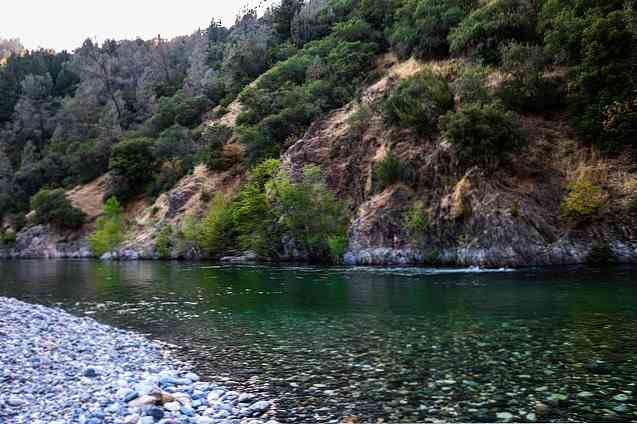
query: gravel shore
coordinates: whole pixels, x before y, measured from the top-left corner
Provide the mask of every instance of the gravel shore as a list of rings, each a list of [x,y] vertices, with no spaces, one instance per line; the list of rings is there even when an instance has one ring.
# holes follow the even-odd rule
[[[268,421],[274,408],[270,401],[258,399],[252,394],[228,390],[214,383],[204,382],[183,363],[171,359],[161,345],[137,334],[100,324],[93,319],[73,316],[61,310],[0,297],[0,424],[18,423],[93,424],[107,423],[148,424],[157,423],[232,424],[276,424],[273,420]]]

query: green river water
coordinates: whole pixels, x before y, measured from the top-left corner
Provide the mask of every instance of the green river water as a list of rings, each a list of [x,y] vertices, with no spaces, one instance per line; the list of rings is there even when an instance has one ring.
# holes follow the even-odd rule
[[[637,267],[606,269],[576,268],[487,272],[414,268],[394,269],[249,266],[220,266],[205,263],[155,262],[108,263],[93,261],[0,261],[0,294],[31,302],[58,306],[76,314],[87,314],[104,323],[145,333],[154,339],[174,344],[176,356],[192,362],[199,373],[229,386],[264,394],[276,400],[280,422],[327,422],[355,416],[366,422],[491,421],[637,421]]]

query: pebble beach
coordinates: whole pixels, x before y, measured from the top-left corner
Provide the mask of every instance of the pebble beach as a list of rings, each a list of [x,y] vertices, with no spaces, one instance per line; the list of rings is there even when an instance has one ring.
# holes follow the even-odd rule
[[[252,394],[229,390],[213,382],[204,381],[185,363],[173,358],[164,346],[139,334],[101,324],[91,318],[74,316],[59,309],[25,303],[14,299],[0,297],[0,424],[20,423],[83,424],[122,423],[130,424],[177,423],[210,424],[277,424],[270,417],[274,412],[274,405],[270,400],[258,398]]]

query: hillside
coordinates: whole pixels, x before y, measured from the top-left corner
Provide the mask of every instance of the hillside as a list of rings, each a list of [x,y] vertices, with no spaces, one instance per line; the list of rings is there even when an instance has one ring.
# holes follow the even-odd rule
[[[583,2],[500,0],[473,3],[450,0],[362,1],[286,1],[259,19],[252,14],[227,31],[213,24],[205,34],[192,37],[209,41],[191,49],[182,89],[171,97],[155,92],[146,120],[137,117],[111,131],[106,153],[102,137],[67,144],[66,152],[80,162],[65,164],[67,175],[59,182],[38,171],[56,161],[64,131],[76,132],[68,117],[77,121],[71,102],[90,98],[82,90],[65,96],[58,125],[48,139],[33,143],[33,137],[16,131],[22,97],[5,129],[0,171],[6,198],[16,200],[30,189],[32,202],[3,200],[5,247],[0,254],[7,257],[86,257],[95,255],[118,259],[199,258],[329,261],[368,265],[431,264],[507,267],[605,262],[637,262],[637,163],[636,158],[635,11],[632,5],[605,0],[593,5]],[[254,40],[263,40],[270,61],[252,70],[236,59],[239,45],[255,47]],[[195,70],[208,81],[199,92],[191,86]],[[568,2],[579,25],[577,34],[566,19]],[[16,139],[27,140],[22,153],[12,159]],[[206,62],[197,63],[192,60],[206,43]],[[78,174],[82,162],[101,164]],[[108,198],[118,199],[115,209],[102,207]],[[250,73],[239,79],[229,77],[238,69]],[[41,186],[30,179],[37,172]],[[75,55],[80,66],[82,51]]]

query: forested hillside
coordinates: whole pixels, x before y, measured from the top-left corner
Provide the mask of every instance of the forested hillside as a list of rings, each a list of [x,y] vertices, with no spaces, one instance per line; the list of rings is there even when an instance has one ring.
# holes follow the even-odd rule
[[[284,0],[261,15],[249,9],[228,29],[213,19],[208,29],[173,39],[87,41],[74,52],[25,51],[16,40],[0,41],[0,206],[5,244],[11,248],[19,232],[40,224],[65,235],[88,236],[93,254],[100,255],[144,241],[145,257],[219,257],[231,252],[253,251],[260,257],[361,263],[455,261],[486,265],[572,262],[584,260],[636,260],[635,217],[637,213],[637,12],[634,0]],[[96,214],[82,205],[81,193],[97,191],[106,208]],[[189,207],[195,190],[202,206]]]

